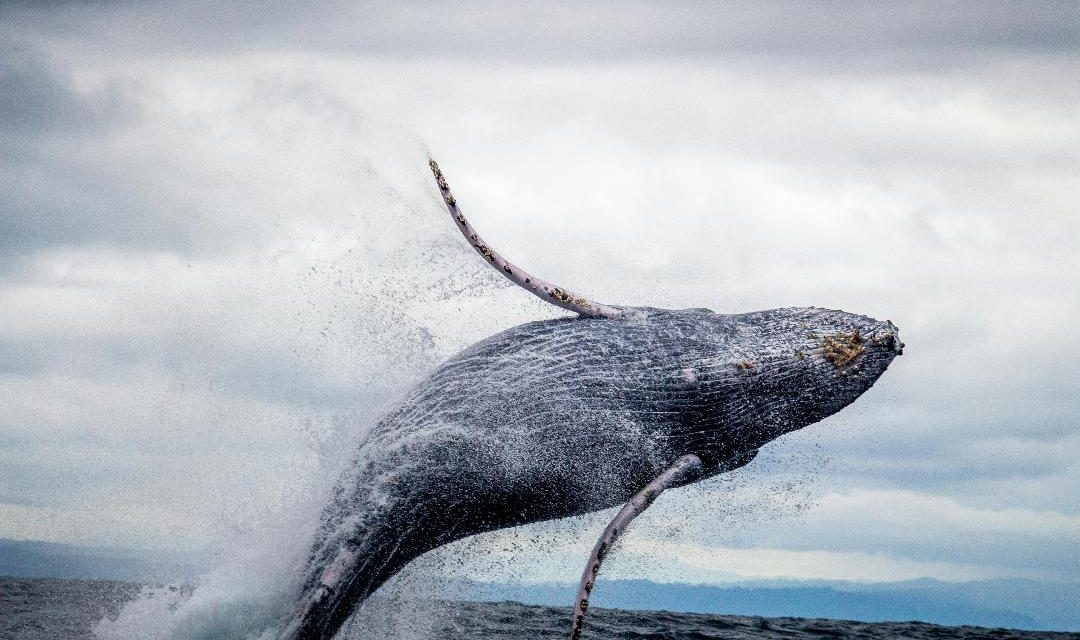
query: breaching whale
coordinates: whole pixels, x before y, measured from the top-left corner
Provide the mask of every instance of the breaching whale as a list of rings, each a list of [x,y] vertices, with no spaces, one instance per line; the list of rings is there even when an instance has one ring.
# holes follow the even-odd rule
[[[436,184],[456,226],[479,254],[513,282],[577,316],[523,324],[480,341],[442,364],[382,417],[363,440],[354,463],[337,482],[321,518],[295,611],[289,613],[280,640],[329,640],[359,604],[410,561],[439,546],[481,532],[625,505],[602,535],[585,567],[572,621],[572,638],[580,635],[593,581],[607,551],[624,529],[661,491],[742,467],[768,442],[838,412],[870,388],[904,347],[893,323],[840,311],[815,308],[786,308],[730,316],[703,309],[676,310],[603,305],[533,276],[508,261],[482,240],[462,213],[437,163],[430,161]]]

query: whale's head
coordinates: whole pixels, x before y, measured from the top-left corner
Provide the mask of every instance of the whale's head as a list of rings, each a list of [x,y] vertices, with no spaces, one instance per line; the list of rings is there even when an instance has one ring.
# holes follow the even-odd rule
[[[904,350],[897,327],[890,322],[836,310],[813,308],[789,308],[737,315],[724,315],[701,309],[666,312],[670,317],[657,316],[658,321],[680,326],[673,360],[676,371],[673,397],[683,398],[676,434],[685,441],[677,445],[685,453],[700,453],[715,459],[723,459],[756,448],[781,435],[805,427],[839,411],[867,391]]]

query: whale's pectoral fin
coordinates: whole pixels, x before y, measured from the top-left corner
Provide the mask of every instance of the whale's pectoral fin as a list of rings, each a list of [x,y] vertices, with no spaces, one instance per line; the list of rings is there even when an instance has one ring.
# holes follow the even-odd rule
[[[603,318],[616,318],[623,314],[622,309],[589,300],[554,284],[532,275],[506,260],[480,237],[461,211],[456,199],[451,193],[445,175],[433,159],[429,159],[429,166],[434,176],[441,196],[457,227],[476,251],[504,276],[531,293],[552,304],[577,313],[583,316]]]
[[[645,511],[664,490],[703,473],[703,462],[697,455],[689,454],[681,457],[631,498],[608,525],[592,550],[581,579],[574,608],[572,623],[572,640],[578,640],[582,631],[585,613],[588,607],[588,599],[602,563],[607,553],[632,520]]]

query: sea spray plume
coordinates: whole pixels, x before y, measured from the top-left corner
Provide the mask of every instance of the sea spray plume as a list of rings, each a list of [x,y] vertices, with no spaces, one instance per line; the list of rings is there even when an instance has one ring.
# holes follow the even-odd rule
[[[604,532],[588,564],[574,618],[572,635],[580,636],[588,594],[602,558],[628,522],[664,490],[741,467],[754,458],[759,447],[784,434],[818,421],[844,408],[874,384],[903,347],[893,324],[840,311],[812,308],[789,308],[734,315],[717,314],[707,309],[674,310],[601,305],[531,275],[505,260],[481,239],[461,211],[439,166],[430,162],[442,199],[456,224],[476,251],[513,282],[578,316],[523,324],[478,342],[441,365],[380,419],[360,445],[355,464],[340,478],[321,517],[295,613],[280,636],[281,640],[328,640],[361,602],[413,559],[434,548],[485,531],[597,511],[631,501]]]

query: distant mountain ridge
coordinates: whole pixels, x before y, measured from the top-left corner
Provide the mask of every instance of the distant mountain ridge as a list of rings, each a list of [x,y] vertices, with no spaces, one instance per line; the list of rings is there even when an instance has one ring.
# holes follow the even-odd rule
[[[1080,631],[1080,583],[1057,584],[1018,579],[1000,579],[953,584],[926,578],[894,583],[860,583],[836,581],[750,580],[727,584],[699,585],[679,583],[659,583],[643,580],[600,580],[591,602],[598,607],[637,610],[656,610],[775,617],[828,618],[871,622],[916,620],[946,625],[968,625],[1036,630]],[[159,553],[143,551],[0,539],[0,576],[27,578],[74,578],[151,583],[189,582],[209,568],[209,563],[164,557]],[[441,597],[477,601],[514,601],[534,605],[568,606],[576,589],[576,583],[532,583],[510,584],[454,580],[439,591]]]
[[[1035,629],[1040,625],[1035,618],[1015,611],[976,606],[954,597],[941,598],[931,591],[843,591],[830,587],[727,587],[675,584],[659,584],[646,581],[632,580],[600,583],[590,603],[598,607],[634,610],[659,610],[773,617],[823,618],[857,620],[870,622],[916,620],[954,626],[974,623],[978,626]],[[519,600],[527,604],[545,604],[564,603],[573,590],[565,585],[542,585],[530,586],[490,585],[482,591],[484,600]]]
[[[677,583],[658,583],[642,580],[607,580],[599,583],[591,599],[592,606],[633,610],[659,610],[773,617],[827,618],[872,622],[889,621],[920,621],[953,626],[967,625],[1034,630],[1080,631],[1080,584],[1049,584],[1032,581],[1006,579],[961,583],[948,583],[924,578],[918,581],[868,584],[839,582],[813,583],[756,581],[750,584],[700,585]],[[448,597],[485,601],[509,600],[534,605],[567,606],[577,587],[572,583],[505,584],[462,581],[453,585],[445,592]]]
[[[189,581],[204,571],[205,565],[183,559],[166,557],[160,553],[127,549],[61,544],[37,541],[0,539],[0,575],[19,578],[55,578],[121,581],[151,583],[182,582]]]

